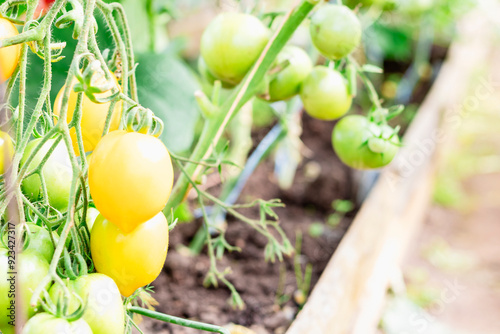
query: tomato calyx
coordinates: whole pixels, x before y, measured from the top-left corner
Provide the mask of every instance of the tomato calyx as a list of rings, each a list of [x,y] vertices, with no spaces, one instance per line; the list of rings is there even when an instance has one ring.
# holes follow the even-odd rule
[[[106,74],[100,61],[95,59],[93,55],[89,53],[86,53],[81,55],[72,68],[78,81],[78,82],[74,84],[73,89],[75,93],[83,92],[92,102],[100,104],[107,103],[111,101],[116,100],[120,93],[120,89],[116,86],[111,73]],[[80,69],[78,64],[84,59],[87,60],[87,64]],[[100,95],[102,94],[111,91],[111,94],[104,96]]]
[[[75,254],[71,254],[65,249],[62,257],[60,262],[57,267],[56,270],[59,276],[63,278],[68,278],[72,280],[76,279],[80,276],[84,276],[88,274],[89,270],[88,271],[88,266],[84,257],[80,253],[76,252]]]
[[[131,132],[135,132],[144,134],[151,135],[158,138],[162,133],[164,129],[164,125],[162,120],[156,116],[154,114],[150,109],[143,107],[139,105],[135,105],[128,109],[125,116],[125,122],[127,131]]]
[[[396,105],[388,108],[384,108],[380,106],[374,106],[370,111],[368,116],[369,116],[370,121],[377,123],[385,123],[390,120],[399,115],[403,112],[405,108],[404,105]]]
[[[64,319],[70,322],[76,321],[82,318],[85,312],[87,305],[87,301],[82,299],[78,294],[74,292],[69,290],[65,285],[61,291],[60,289],[55,297],[56,301],[54,302],[49,293],[45,290],[43,291],[44,297],[41,301],[41,306],[44,312],[48,313],[58,318]],[[78,306],[74,312],[70,312],[70,306],[75,299],[78,303]]]
[[[363,144],[368,146],[368,149],[374,153],[384,154],[390,150],[390,146],[395,144],[393,141],[395,137],[397,137],[400,130],[400,126],[393,128],[387,125],[387,121],[389,114],[389,109],[382,108],[375,110],[375,113],[371,113],[368,118],[369,123],[368,127],[371,137],[366,140]],[[382,120],[375,121],[380,118]],[[400,146],[399,144],[396,146]]]
[[[66,45],[66,42],[62,42],[54,43],[50,42],[49,46],[51,55],[51,62],[55,63],[66,57],[61,55]],[[45,59],[45,46],[43,40],[33,40],[35,41],[26,42],[34,54],[35,53],[40,59]],[[36,20],[32,20],[25,23],[23,28],[23,32],[30,30],[37,29],[40,23]]]

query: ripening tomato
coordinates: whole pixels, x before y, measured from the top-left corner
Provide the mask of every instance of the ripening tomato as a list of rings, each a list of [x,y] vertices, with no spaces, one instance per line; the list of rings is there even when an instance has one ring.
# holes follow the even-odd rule
[[[346,6],[333,4],[325,4],[318,9],[311,19],[310,32],[313,43],[320,52],[326,57],[330,59],[340,59],[345,57],[353,51],[359,44],[361,40],[362,29],[360,22],[354,12]]]
[[[115,282],[109,277],[103,274],[97,273],[87,275],[78,277],[76,280],[66,280],[65,282],[70,292],[76,294],[80,297],[87,303],[83,318],[92,330],[92,334],[124,333],[125,314],[120,292]],[[54,284],[49,291],[52,301],[56,301],[64,295],[63,289],[59,284]],[[76,296],[71,295],[68,311],[70,313],[75,312],[80,305],[80,303]]]
[[[14,264],[9,256],[14,253],[4,248],[0,248],[0,311],[0,330],[5,334],[14,334],[15,330],[13,326],[8,323],[13,320],[21,318],[23,314],[29,317],[33,316],[38,309],[29,306],[33,292],[41,282],[44,277],[48,274],[49,264],[41,255],[33,251],[28,250],[16,255],[15,263],[18,269],[11,268]],[[16,295],[21,296],[21,302],[17,306],[14,300]],[[17,275],[9,274],[17,271]]]
[[[116,283],[122,295],[129,298],[137,289],[154,281],[160,273],[165,261],[168,249],[169,235],[168,222],[161,211],[150,220],[140,225],[127,235],[116,226],[101,215],[96,219],[91,234],[91,254],[97,271],[111,277]]]
[[[37,18],[42,15],[45,15],[46,13],[50,8],[55,0],[39,0],[37,8],[36,8],[34,17]]]
[[[275,101],[286,100],[294,96],[299,93],[301,85],[305,78],[309,75],[313,68],[312,62],[308,54],[302,49],[299,47],[290,45],[286,47],[278,54],[276,62],[279,65],[288,60],[289,64],[272,79],[269,84],[269,101]]]
[[[399,149],[399,138],[392,128],[386,125],[379,125],[370,121],[365,117],[358,115],[350,115],[340,120],[335,127],[332,136],[332,142],[335,150],[341,161],[352,168],[361,169],[373,169],[382,167],[387,165],[393,160]]]
[[[345,78],[339,72],[323,66],[317,66],[311,72],[307,78],[303,81],[300,94],[302,100],[306,111],[312,117],[323,120],[333,120],[341,117],[348,112],[352,104],[352,98],[348,90],[348,87]]]
[[[269,29],[260,21],[252,15],[232,12],[227,12],[219,15],[211,22],[202,35],[201,46],[201,54],[210,72],[217,78],[227,83],[235,85],[240,83],[250,69],[257,60],[268,42],[271,34]]]
[[[169,153],[164,144],[156,137],[144,134],[119,130],[107,134],[99,143],[93,153],[89,168],[89,183],[90,191],[96,207],[99,212],[126,233],[133,231],[138,225],[154,217],[167,203],[173,184],[173,169]]]
[[[42,174],[46,183],[48,199],[50,205],[60,211],[66,211],[69,200],[71,183],[73,178],[71,162],[67,149],[63,141],[61,140],[46,162],[42,169]],[[37,173],[24,179],[21,185],[23,191],[27,197],[33,201],[39,200],[43,193],[40,177]],[[28,173],[39,165],[56,140],[54,139],[49,139],[36,154],[28,169]],[[40,138],[32,141],[28,144],[21,160],[22,167],[32,152],[42,139]]]
[[[20,58],[21,45],[17,44],[8,47],[0,48],[0,83],[4,82],[11,77],[17,66]],[[4,18],[0,17],[0,39],[11,37],[18,35],[18,31],[14,25],[8,20]]]
[[[5,173],[5,172],[8,168],[9,167],[14,154],[14,147],[12,141],[12,140],[8,134],[2,131],[0,131],[0,175]]]
[[[103,103],[93,103],[84,93],[82,104],[82,110],[81,127],[83,143],[85,152],[93,151],[95,147],[102,137],[108,112],[110,108],[111,102]],[[111,117],[111,121],[109,131],[113,131],[119,129],[122,111],[123,103],[120,99],[120,102],[116,103]],[[71,122],[76,105],[78,94],[71,89],[68,102],[67,123]],[[61,111],[63,94],[65,87],[64,85],[59,92],[54,103],[54,115],[59,116]],[[75,127],[70,130],[74,150],[77,156],[79,155],[78,145]],[[111,96],[111,91],[94,95],[99,98],[105,98]],[[112,74],[116,86],[119,87],[116,77]],[[77,81],[75,80],[73,86]]]
[[[79,319],[74,321],[69,321],[63,318],[59,318],[51,314],[47,313],[39,313],[29,320],[26,324],[22,331],[22,334],[46,334],[50,333],[57,334],[93,334],[92,330],[87,323],[83,319]]]

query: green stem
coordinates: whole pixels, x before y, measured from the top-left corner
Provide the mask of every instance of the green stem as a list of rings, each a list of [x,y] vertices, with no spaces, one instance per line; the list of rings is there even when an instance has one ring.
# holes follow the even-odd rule
[[[132,306],[128,308],[128,311],[134,313],[151,318],[162,321],[190,328],[202,330],[210,332],[225,334],[230,334],[229,330],[218,326],[207,324],[200,322],[185,319],[142,308],[140,307]]]
[[[146,0],[146,11],[148,16],[149,38],[149,51],[155,53],[156,51],[156,15],[154,7],[154,0]]]
[[[368,94],[371,101],[378,109],[382,108],[381,102],[377,92],[373,84],[366,74],[361,68],[360,66],[352,56],[349,56],[349,62],[354,65],[359,77],[360,77],[368,91]]]
[[[117,11],[122,22],[123,29],[123,33],[125,37],[125,41],[128,58],[128,62],[130,69],[128,69],[130,73],[128,76],[130,80],[130,93],[133,101],[139,102],[135,71],[135,59],[132,41],[132,37],[130,33],[130,28],[126,14],[122,5],[118,3],[112,3],[111,5],[113,9]]]
[[[208,119],[204,126],[201,136],[189,160],[198,161],[202,161],[208,159],[211,155],[214,148],[222,136],[229,121],[236,112],[247,102],[253,97],[267,72],[271,67],[277,56],[298,27],[314,7],[314,3],[304,1],[298,6],[291,10],[284,19],[281,25],[271,39],[258,60],[250,72],[228,100],[222,105],[219,113],[213,117]],[[184,199],[189,189],[190,185],[189,178],[196,179],[203,170],[202,166],[190,165],[186,166],[187,176],[182,173],[176,183],[169,201],[163,212],[167,214],[173,209],[177,207]]]

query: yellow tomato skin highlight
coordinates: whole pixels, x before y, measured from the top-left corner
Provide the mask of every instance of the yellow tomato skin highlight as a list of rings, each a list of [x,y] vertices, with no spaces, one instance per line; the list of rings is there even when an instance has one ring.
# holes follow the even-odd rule
[[[12,140],[8,134],[2,131],[0,131],[0,175],[4,174],[10,165],[14,154],[14,147],[12,141]]]
[[[122,231],[116,226],[101,215],[95,221],[91,234],[91,253],[97,271],[110,277],[115,281],[122,295],[126,297],[131,296],[137,289],[154,281],[161,272],[167,255],[169,240],[169,232],[167,220],[161,211],[150,220],[140,225],[134,230],[127,234]]]
[[[17,44],[8,47],[0,48],[0,83],[3,83],[11,77],[17,66],[19,61],[21,48],[21,44]],[[18,35],[18,32],[15,26],[8,20],[0,17],[0,39],[11,37]]]
[[[93,151],[100,140],[101,140],[111,102],[103,103],[93,103],[84,93],[82,104],[82,111],[81,126],[83,143],[85,152]],[[120,123],[123,105],[123,101],[119,101],[114,107],[110,125],[109,131],[113,131],[118,130]],[[71,89],[68,102],[68,110],[66,120],[67,124],[72,121],[74,112],[76,108],[78,94]],[[65,87],[64,85],[59,92],[54,103],[54,114],[59,117],[62,107],[62,100]],[[70,133],[74,150],[77,156],[80,156],[75,128],[71,128]],[[103,98],[110,96],[111,92],[110,91],[100,94],[96,94],[96,97]],[[118,87],[118,82],[115,76],[112,76]],[[76,79],[72,84],[76,84]]]
[[[173,181],[173,170],[170,156],[166,147],[158,138],[140,133],[118,130],[107,134],[98,144],[92,155],[89,167],[89,182],[90,192],[96,207],[103,216],[121,229],[124,233],[130,233],[139,225],[154,217],[166,205],[172,189]]]

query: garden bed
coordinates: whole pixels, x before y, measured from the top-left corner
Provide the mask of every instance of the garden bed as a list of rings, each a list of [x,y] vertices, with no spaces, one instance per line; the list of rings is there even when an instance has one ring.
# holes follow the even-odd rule
[[[417,116],[405,135],[405,145],[396,162],[384,171],[359,212],[355,210],[346,216],[336,228],[325,228],[321,235],[314,238],[308,234],[312,224],[325,221],[326,217],[333,212],[331,204],[334,199],[356,199],[353,172],[340,162],[330,147],[330,135],[334,124],[318,121],[303,115],[303,134],[302,139],[311,152],[299,170],[292,188],[282,192],[272,178],[273,165],[269,162],[263,163],[250,179],[241,198],[282,198],[287,208],[277,210],[284,230],[293,243],[298,230],[304,236],[301,261],[313,265],[311,286],[315,288],[305,307],[287,331],[300,308],[293,298],[296,287],[293,259],[288,258],[282,263],[264,263],[263,252],[265,241],[254,231],[239,221],[230,221],[227,236],[228,242],[244,248],[244,252],[228,254],[221,266],[232,266],[233,272],[228,277],[235,285],[247,305],[244,311],[233,310],[226,301],[230,296],[228,289],[204,289],[203,281],[210,262],[206,255],[191,257],[181,245],[187,245],[201,224],[179,225],[172,234],[171,247],[163,273],[153,284],[156,288],[155,298],[160,302],[159,311],[174,315],[222,325],[236,323],[250,328],[259,333],[366,333],[376,328],[389,280],[421,219],[430,197],[436,161],[435,146],[423,154],[422,160],[406,172],[403,162],[419,152],[421,143],[435,130],[439,129],[442,112],[460,103],[462,95],[467,89],[469,79],[477,68],[472,62],[479,65],[486,56],[484,39],[463,38],[468,44],[456,43],[434,86],[423,103]],[[199,331],[147,320],[142,325],[147,333],[195,333]],[[313,180],[307,178],[308,161],[318,164],[321,173]],[[277,299],[285,295],[285,302],[278,306]]]

